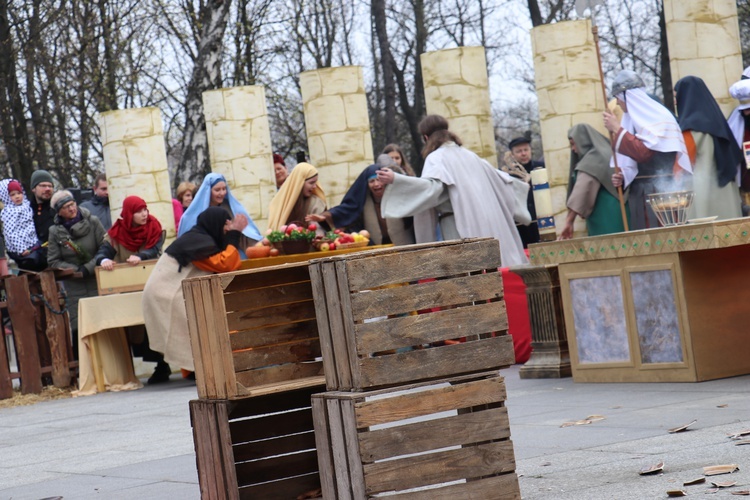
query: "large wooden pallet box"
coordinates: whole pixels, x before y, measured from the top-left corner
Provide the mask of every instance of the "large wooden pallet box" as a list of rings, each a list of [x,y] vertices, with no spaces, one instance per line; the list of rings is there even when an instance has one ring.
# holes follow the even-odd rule
[[[190,402],[190,412],[193,431],[201,498],[213,500],[236,499],[294,499],[303,494],[320,488],[320,483],[311,410],[311,395],[324,389],[323,385],[297,389],[292,384],[287,391],[238,400],[195,400]]]
[[[185,280],[183,286],[199,397],[203,399],[237,399],[267,392],[272,387],[294,381],[313,386],[323,383],[323,367],[311,286],[307,262],[204,276]]]
[[[366,392],[329,392],[313,395],[312,405],[323,497],[340,500],[371,498],[380,493],[397,493],[398,500],[451,500],[459,498],[506,500],[520,500],[520,494],[505,402],[506,396],[504,379],[494,372],[443,379],[440,383],[434,382]]]
[[[471,239],[400,247],[314,260],[310,262],[310,272],[328,390],[363,390],[504,367],[514,363],[512,340],[507,334],[507,319],[503,295],[499,245],[495,239]]]

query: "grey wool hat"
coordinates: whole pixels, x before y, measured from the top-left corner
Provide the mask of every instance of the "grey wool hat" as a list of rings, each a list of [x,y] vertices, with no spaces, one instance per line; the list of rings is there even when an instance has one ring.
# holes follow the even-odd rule
[[[635,72],[631,70],[622,70],[615,78],[612,84],[611,91],[611,97],[616,98],[621,93],[630,89],[645,87],[645,84],[641,77]]]
[[[49,172],[45,170],[37,170],[32,173],[30,180],[30,186],[32,190],[39,184],[43,182],[48,182],[54,185],[54,181],[53,178]]]

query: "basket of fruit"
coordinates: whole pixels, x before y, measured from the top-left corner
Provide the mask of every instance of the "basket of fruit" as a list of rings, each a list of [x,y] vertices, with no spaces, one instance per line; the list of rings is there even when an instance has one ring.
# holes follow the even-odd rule
[[[312,242],[312,247],[319,251],[330,251],[340,249],[347,249],[365,247],[369,245],[369,233],[365,230],[355,233],[346,233],[339,229],[330,231],[324,235],[319,235],[314,238]]]
[[[287,255],[305,253],[311,251],[311,244],[316,235],[317,225],[313,223],[307,225],[293,222],[280,227],[279,231],[270,231],[261,243],[264,244],[268,240],[268,245],[274,247]]]

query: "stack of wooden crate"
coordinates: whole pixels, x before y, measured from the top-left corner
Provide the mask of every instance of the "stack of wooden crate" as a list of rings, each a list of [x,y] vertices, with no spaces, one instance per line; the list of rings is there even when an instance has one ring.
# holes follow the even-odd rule
[[[327,499],[361,499],[384,493],[397,493],[400,499],[520,498],[507,414],[504,381],[495,370],[514,363],[512,340],[507,334],[507,321],[502,295],[499,246],[495,240],[483,239],[404,247],[316,260],[309,264],[328,392],[313,396],[312,407],[323,495]]]
[[[360,499],[387,492],[399,492],[399,498],[519,498],[505,399],[504,381],[495,370],[515,362],[502,295],[499,248],[495,240],[483,239],[375,250],[297,263],[195,278],[183,282],[199,397],[190,406],[202,498],[296,498],[321,488],[324,499]]]
[[[311,395],[326,390],[311,286],[307,262],[300,263],[194,278],[183,282],[199,400],[190,402],[190,409],[201,495],[205,499],[289,499],[317,490],[320,484],[311,410]]]

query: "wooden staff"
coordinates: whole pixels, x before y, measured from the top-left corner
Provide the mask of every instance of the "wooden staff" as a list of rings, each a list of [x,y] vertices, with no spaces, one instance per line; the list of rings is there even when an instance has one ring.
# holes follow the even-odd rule
[[[601,55],[599,45],[598,27],[596,25],[593,9],[592,1],[588,0],[588,6],[590,13],[590,18],[592,25],[592,33],[595,45],[603,97],[604,108],[607,110],[607,102],[608,102],[602,67]],[[622,186],[618,186],[617,188],[620,207],[624,230],[625,231],[629,230]],[[621,173],[618,163],[615,148],[614,134],[610,131],[609,133],[612,150],[612,155],[614,162],[615,173]]]

